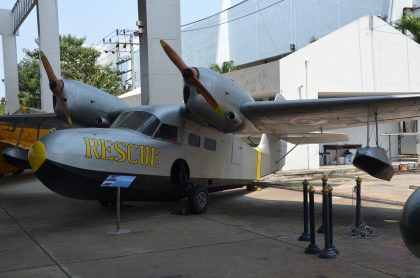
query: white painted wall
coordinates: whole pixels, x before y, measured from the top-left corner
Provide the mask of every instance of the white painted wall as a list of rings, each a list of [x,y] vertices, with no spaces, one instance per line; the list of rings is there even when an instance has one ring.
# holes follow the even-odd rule
[[[246,90],[256,99],[262,99],[272,97],[280,92],[280,65],[279,61],[275,61],[269,63],[247,68],[225,74],[225,78],[226,77],[232,80],[240,87]]]
[[[284,58],[279,61],[279,90],[286,99],[317,98],[319,92],[329,93],[339,97],[341,93],[347,95],[365,93],[420,93],[420,62],[420,45],[415,42],[380,19],[373,16],[371,26],[369,17],[365,16],[353,22]],[[277,83],[277,78],[270,75],[265,74],[266,78],[261,80],[261,72],[275,70],[272,63],[249,69],[241,70],[227,76],[257,97],[259,88],[265,88],[261,83],[267,82],[270,86]],[[319,145],[306,145],[299,146],[288,155],[284,169],[302,169],[319,167]],[[366,128],[361,127],[350,129],[340,130],[340,132],[347,132],[351,143],[366,144]],[[381,125],[379,133],[394,133],[399,131],[397,123]],[[388,137],[382,137],[379,144],[388,149]],[[394,137],[392,152],[397,153],[397,143]],[[288,151],[292,148],[293,144],[288,144]]]
[[[344,143],[351,144],[361,144],[366,147],[367,139],[367,130],[366,126],[361,126],[363,127],[358,127],[332,130],[331,132],[346,133],[350,141]],[[386,133],[399,133],[399,128],[398,123],[387,123],[378,125],[378,132],[380,135]],[[391,136],[391,153],[393,157],[398,155],[398,140],[396,136]],[[383,148],[388,152],[389,146],[388,136],[379,136],[379,146]],[[375,137],[375,128],[372,122],[370,128],[370,147],[376,146]],[[336,160],[336,154],[334,150],[327,150],[330,152],[331,160],[332,161]],[[338,151],[338,156],[343,156],[344,150]],[[356,152],[356,150],[350,150],[354,155]],[[320,149],[322,152],[323,148],[321,144]],[[341,142],[337,142],[337,144],[344,144]]]
[[[415,1],[411,0],[390,0],[390,7],[388,12],[389,16],[388,22],[394,22],[399,19],[402,15],[403,13],[403,9],[407,7],[413,7],[414,3],[413,2]]]
[[[317,98],[318,92],[334,92],[338,97],[343,92],[366,92],[402,92],[407,93],[420,92],[420,83],[416,76],[420,76],[420,64],[416,62],[420,54],[420,46],[416,43],[380,19],[373,16],[371,26],[369,17],[365,16],[328,35],[300,50],[280,60],[280,89],[286,99],[299,99],[299,86],[303,85],[302,90],[308,93],[308,98]],[[285,170],[305,168],[309,165],[318,168],[319,158],[318,154],[319,150],[318,145],[298,146],[286,160]],[[354,128],[346,130],[340,130],[349,134],[350,143],[366,143],[366,128]],[[398,123],[385,125],[380,127],[380,133],[398,132]],[[380,138],[380,144],[387,148],[388,138]],[[305,151],[308,153],[306,167],[301,162]],[[392,150],[395,155],[398,148],[395,145]],[[305,60],[307,60],[307,75],[305,69]],[[289,144],[288,149],[292,148],[293,144]]]
[[[118,96],[118,98],[122,99],[127,105],[132,106],[140,106],[141,104],[141,88],[139,87],[135,89],[124,94]]]
[[[226,61],[230,61],[229,36],[229,25],[225,23],[228,22],[228,12],[224,10],[227,10],[230,6],[231,8],[231,0],[222,0],[221,7],[221,11],[225,11],[220,14],[219,23],[219,29],[217,49],[217,54],[216,63],[220,65],[224,62]]]

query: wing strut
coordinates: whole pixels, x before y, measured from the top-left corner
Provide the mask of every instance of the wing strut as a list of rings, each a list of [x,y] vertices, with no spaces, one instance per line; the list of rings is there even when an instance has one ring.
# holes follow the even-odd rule
[[[363,148],[357,150],[353,163],[354,166],[366,172],[374,177],[385,180],[391,180],[394,174],[394,170],[392,164],[392,162],[386,153],[385,149],[379,147],[379,143],[378,138],[379,138],[378,127],[378,114],[375,110],[375,123],[376,147],[369,147],[370,137],[370,117],[371,113],[370,106],[368,106],[367,123],[367,146]]]

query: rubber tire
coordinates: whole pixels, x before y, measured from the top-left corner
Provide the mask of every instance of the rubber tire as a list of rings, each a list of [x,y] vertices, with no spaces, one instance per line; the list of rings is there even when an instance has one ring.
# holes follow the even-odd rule
[[[171,180],[174,186],[180,190],[184,191],[190,184],[189,175],[189,171],[188,166],[185,161],[178,159],[173,165],[171,169]]]
[[[25,169],[20,169],[12,173],[13,176],[18,176],[23,173]]]
[[[202,186],[198,186],[192,188],[188,195],[188,201],[189,207],[191,212],[195,214],[202,214],[206,212],[208,207],[209,199],[209,195],[206,187]]]
[[[257,187],[253,184],[248,184],[246,185],[246,189],[248,192],[252,192],[257,191]]]

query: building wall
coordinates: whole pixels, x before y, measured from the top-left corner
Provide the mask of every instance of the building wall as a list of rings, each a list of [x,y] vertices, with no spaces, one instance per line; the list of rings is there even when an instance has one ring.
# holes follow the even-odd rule
[[[228,35],[230,59],[239,65],[289,52],[292,43],[297,50],[307,45],[313,37],[320,38],[364,15],[381,15],[387,17],[391,1],[398,3],[408,0],[342,0],[315,1],[305,0],[249,0],[243,2],[227,11],[227,19],[222,21],[229,29]],[[218,37],[220,30],[220,13],[192,23],[182,26],[182,41],[183,57],[189,65],[208,67],[216,62],[218,42]]]
[[[388,16],[391,22],[394,22],[400,18],[402,18],[401,17],[403,13],[403,9],[409,7],[418,6],[420,3],[420,1],[418,0],[391,0],[390,3],[390,7],[389,14]]]
[[[409,38],[380,19],[375,17],[365,16],[289,55],[279,60],[280,85],[278,90],[287,99],[316,99],[320,91],[340,98],[340,94],[348,96],[360,94],[409,93],[420,93],[420,80],[416,77],[420,76],[420,46]],[[319,145],[301,145],[291,152],[286,159],[286,164],[283,169],[296,169],[315,168],[319,167]],[[258,82],[259,74],[247,68],[229,76],[252,93],[256,87],[252,85]],[[350,143],[366,144],[366,127],[337,130],[349,134]],[[399,131],[398,122],[379,126],[379,133],[394,133]],[[388,150],[388,137],[379,137],[379,144]],[[392,154],[397,154],[397,141],[393,138]],[[255,70],[270,70],[270,64],[260,66]],[[276,77],[267,82],[272,85],[278,82]],[[288,151],[292,148],[293,144],[288,144]],[[370,144],[374,146],[374,136]]]
[[[225,74],[225,77],[234,80],[237,85],[242,88],[247,90],[255,99],[262,99],[271,98],[275,96],[279,92],[280,84],[280,65],[279,61],[276,61],[260,65],[253,67],[243,69]]]

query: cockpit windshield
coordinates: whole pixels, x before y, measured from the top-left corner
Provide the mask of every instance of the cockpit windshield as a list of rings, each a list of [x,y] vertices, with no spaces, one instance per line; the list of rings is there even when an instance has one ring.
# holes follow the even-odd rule
[[[125,128],[137,131],[148,136],[152,136],[159,125],[160,120],[152,114],[147,112],[141,111],[131,111],[125,112],[120,114],[110,127],[115,128]]]

